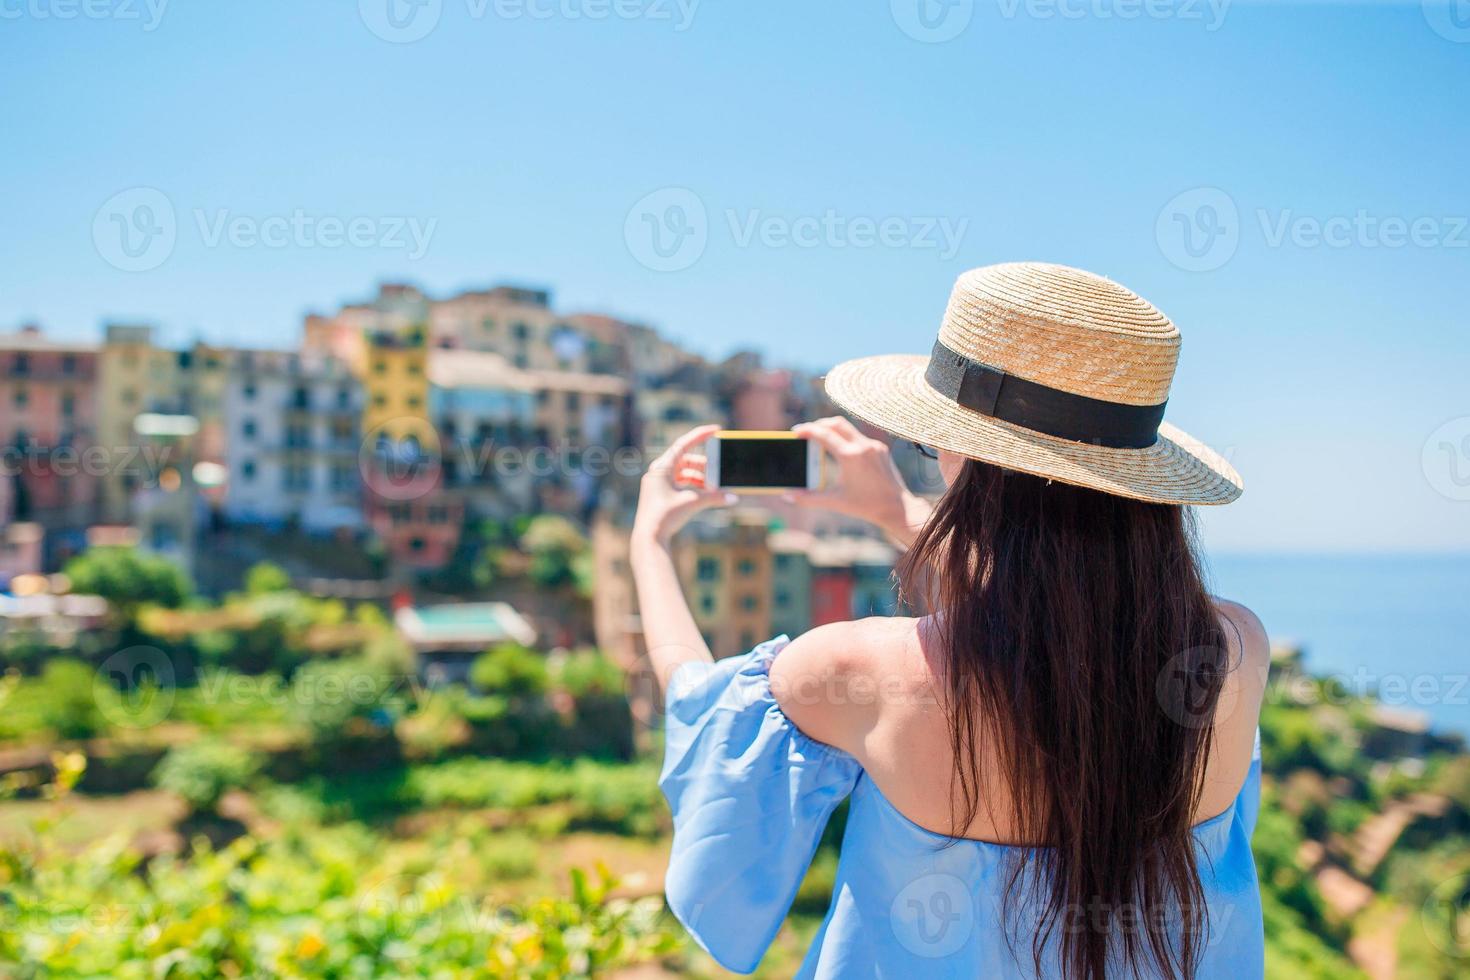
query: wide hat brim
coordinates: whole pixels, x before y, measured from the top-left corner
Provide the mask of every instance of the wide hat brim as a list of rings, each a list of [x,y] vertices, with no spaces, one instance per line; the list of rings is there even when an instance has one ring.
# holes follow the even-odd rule
[[[1160,425],[1158,442],[1144,449],[1109,448],[1049,436],[966,409],[933,389],[924,378],[929,359],[922,355],[881,355],[844,362],[833,369],[824,379],[828,396],[840,407],[861,420],[893,434],[938,449],[1045,478],[1148,502],[1184,505],[1219,505],[1232,502],[1244,492],[1240,475],[1221,455],[1168,423]]]

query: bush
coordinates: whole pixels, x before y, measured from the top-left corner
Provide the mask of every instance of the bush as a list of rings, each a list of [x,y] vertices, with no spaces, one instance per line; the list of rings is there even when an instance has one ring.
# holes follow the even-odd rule
[[[542,696],[550,687],[550,677],[544,657],[534,651],[515,643],[505,643],[492,648],[473,662],[470,672],[470,682],[479,692],[514,697]]]
[[[509,906],[492,901],[483,883],[464,881],[475,856],[463,849],[447,850],[410,865],[386,856],[382,839],[350,826],[261,841],[245,836],[218,850],[203,848],[187,859],[163,856],[144,866],[140,855],[109,841],[76,852],[36,843],[23,851],[0,847],[7,929],[0,930],[0,974],[23,976],[111,977],[120,980],[211,980],[216,977],[359,978],[422,976],[509,978],[586,978],[663,956],[679,946],[656,897],[632,901],[611,896],[616,883],[604,869],[594,879],[574,870],[570,896],[528,899]]]
[[[195,813],[213,812],[227,791],[246,786],[260,770],[262,762],[258,756],[245,749],[220,740],[206,739],[177,746],[167,753],[154,771],[152,778],[156,786],[179,795]]]
[[[530,556],[529,576],[534,583],[545,588],[556,588],[577,583],[580,560],[588,551],[587,540],[580,530],[566,518],[554,515],[541,515],[532,519],[520,537],[520,549]]]
[[[248,570],[245,577],[245,592],[250,595],[260,595],[288,591],[292,588],[289,574],[280,566],[267,562],[259,562]]]
[[[92,548],[67,563],[64,570],[77,593],[98,595],[107,600],[128,616],[140,605],[149,603],[171,608],[178,608],[194,593],[192,584],[182,569],[167,559],[143,553],[133,548],[119,547]]]
[[[106,729],[107,723],[99,708],[95,686],[97,680],[95,672],[85,664],[72,659],[57,659],[49,662],[38,679],[28,685],[21,696],[31,701],[41,724],[62,739],[81,739],[93,737]]]

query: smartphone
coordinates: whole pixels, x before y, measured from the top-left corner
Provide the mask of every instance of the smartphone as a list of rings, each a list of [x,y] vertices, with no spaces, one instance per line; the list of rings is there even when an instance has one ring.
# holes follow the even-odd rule
[[[771,493],[794,489],[816,489],[821,485],[822,453],[819,445],[814,441],[801,438],[792,432],[720,430],[706,444],[706,486],[755,493]]]

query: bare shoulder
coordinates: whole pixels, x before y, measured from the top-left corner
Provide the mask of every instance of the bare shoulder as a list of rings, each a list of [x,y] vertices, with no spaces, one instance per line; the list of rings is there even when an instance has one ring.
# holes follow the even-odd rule
[[[788,718],[807,735],[856,754],[862,739],[876,724],[888,687],[907,684],[906,661],[914,655],[915,620],[907,618],[878,617],[818,626],[795,639],[776,657],[771,668],[772,693]]]
[[[1266,629],[1257,615],[1243,604],[1218,597],[1211,597],[1226,630],[1228,643],[1238,650],[1241,666],[1247,668],[1249,673],[1262,676],[1269,667],[1270,659],[1270,641]]]

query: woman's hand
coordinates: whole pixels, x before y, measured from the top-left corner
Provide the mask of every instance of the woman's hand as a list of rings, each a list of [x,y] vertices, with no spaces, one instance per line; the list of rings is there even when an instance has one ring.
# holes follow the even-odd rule
[[[632,533],[634,543],[666,546],[671,538],[695,513],[710,507],[734,503],[734,496],[721,491],[705,489],[705,456],[691,454],[691,450],[719,430],[719,426],[711,424],[697,427],[677,439],[651,464],[642,479]]]
[[[794,492],[790,498],[800,505],[826,509],[867,521],[877,526],[905,548],[911,544],[932,510],[928,502],[907,490],[886,444],[863,435],[847,418],[830,417],[792,427],[800,437],[816,441],[837,461],[837,484],[829,489]]]

